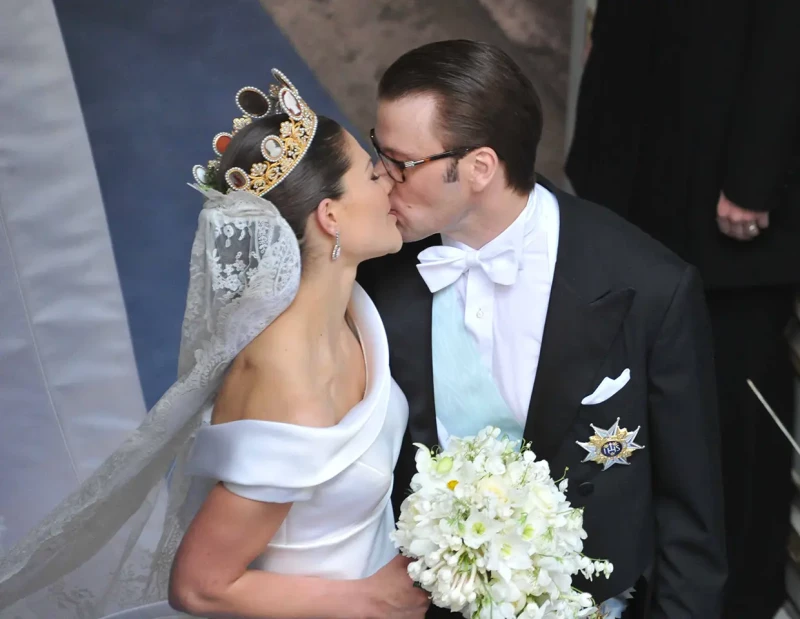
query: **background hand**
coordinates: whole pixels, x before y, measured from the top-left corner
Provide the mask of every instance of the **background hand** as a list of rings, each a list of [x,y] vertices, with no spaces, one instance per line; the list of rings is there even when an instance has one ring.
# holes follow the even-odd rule
[[[727,236],[742,241],[750,241],[760,234],[761,230],[766,229],[769,225],[769,213],[753,211],[742,208],[732,202],[721,191],[717,207],[717,221],[720,231]]]

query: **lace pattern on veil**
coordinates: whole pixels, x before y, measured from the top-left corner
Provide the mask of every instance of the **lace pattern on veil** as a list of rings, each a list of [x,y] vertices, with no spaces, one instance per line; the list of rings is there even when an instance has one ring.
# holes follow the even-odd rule
[[[237,354],[292,303],[299,284],[301,267],[299,245],[290,227],[270,202],[242,191],[226,195],[205,189],[206,200],[192,247],[189,285],[182,331],[177,381],[169,388],[140,425],[101,466],[0,560],[0,612],[9,607],[13,617],[95,617],[150,601],[166,599],[170,566],[183,533],[210,486],[208,480],[191,481],[182,471],[196,432],[205,419],[227,368]],[[155,549],[152,530],[154,523],[161,532]]]

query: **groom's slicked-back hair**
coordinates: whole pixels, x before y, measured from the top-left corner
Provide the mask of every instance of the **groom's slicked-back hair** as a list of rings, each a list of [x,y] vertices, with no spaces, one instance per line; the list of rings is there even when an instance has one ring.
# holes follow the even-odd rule
[[[378,94],[381,101],[395,101],[409,96],[432,95],[437,102],[437,127],[445,149],[476,146],[490,146],[504,164],[508,186],[520,193],[528,193],[534,188],[536,151],[542,132],[542,114],[540,100],[532,84],[519,67],[505,52],[490,44],[467,40],[448,40],[425,45],[405,53],[387,69],[380,80]]]

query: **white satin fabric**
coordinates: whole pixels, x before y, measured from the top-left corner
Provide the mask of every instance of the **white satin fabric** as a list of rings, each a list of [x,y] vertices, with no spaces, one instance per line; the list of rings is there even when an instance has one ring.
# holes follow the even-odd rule
[[[0,4],[0,216],[0,472],[0,556],[22,538],[26,532],[84,480],[145,417],[145,410],[101,195],[80,106],[54,8],[50,0],[3,0]],[[87,590],[118,561],[124,544],[112,543],[80,582]],[[11,617],[39,618],[42,614],[17,611]],[[66,609],[60,617],[74,617]]]
[[[427,248],[418,255],[419,263],[416,267],[432,293],[436,293],[456,282],[466,272],[476,267],[480,268],[492,283],[509,286],[515,283],[519,266],[519,256],[522,248],[506,247],[474,250],[465,246],[461,247],[442,245]]]
[[[395,522],[390,498],[393,484],[393,473],[408,419],[408,406],[405,397],[390,375],[388,348],[385,332],[376,308],[364,291],[356,283],[351,304],[351,312],[361,338],[368,370],[366,395],[335,427],[317,428],[254,420],[244,420],[199,428],[186,472],[196,477],[190,496],[204,495],[211,483],[221,480],[231,492],[257,501],[293,503],[287,517],[269,545],[253,563],[252,568],[287,574],[300,574],[336,579],[358,579],[373,574],[398,554],[389,537]],[[184,616],[169,609],[167,602],[137,608],[113,615],[114,619],[147,619]]]

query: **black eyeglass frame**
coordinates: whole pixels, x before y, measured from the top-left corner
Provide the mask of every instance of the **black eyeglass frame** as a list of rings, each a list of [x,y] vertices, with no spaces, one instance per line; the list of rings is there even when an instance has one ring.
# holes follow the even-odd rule
[[[402,183],[406,181],[405,174],[406,170],[417,167],[426,163],[451,157],[462,157],[471,151],[481,147],[477,146],[463,147],[453,149],[437,154],[415,160],[403,161],[397,160],[383,152],[376,139],[373,127],[370,131],[370,139],[373,149],[380,160],[382,160],[389,174],[395,182]],[[391,171],[391,167],[388,163],[394,164],[398,169],[400,179],[393,177]]]

